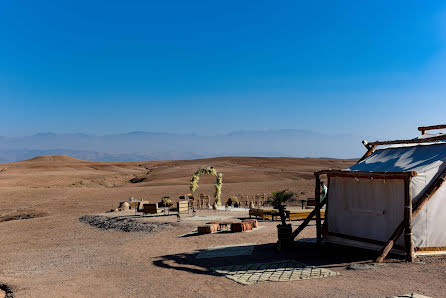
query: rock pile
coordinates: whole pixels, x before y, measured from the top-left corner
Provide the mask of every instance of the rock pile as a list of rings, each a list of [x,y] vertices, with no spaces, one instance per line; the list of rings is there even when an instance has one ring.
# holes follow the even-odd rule
[[[153,223],[145,222],[129,218],[115,217],[100,216],[92,215],[86,215],[79,218],[79,221],[104,230],[109,230],[111,229],[126,232],[136,232],[151,233],[158,232],[162,230],[166,229],[172,226],[170,223]]]

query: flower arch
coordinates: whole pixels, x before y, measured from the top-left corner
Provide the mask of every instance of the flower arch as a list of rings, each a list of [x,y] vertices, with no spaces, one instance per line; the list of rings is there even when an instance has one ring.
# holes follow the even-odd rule
[[[215,201],[216,205],[220,206],[221,204],[221,199],[222,179],[222,173],[218,173],[213,167],[210,167],[206,168],[201,168],[199,169],[195,172],[190,180],[190,189],[193,193],[198,187],[198,183],[200,175],[205,174],[209,174],[215,177],[216,177],[216,184],[214,185],[215,191],[214,198],[215,196]]]

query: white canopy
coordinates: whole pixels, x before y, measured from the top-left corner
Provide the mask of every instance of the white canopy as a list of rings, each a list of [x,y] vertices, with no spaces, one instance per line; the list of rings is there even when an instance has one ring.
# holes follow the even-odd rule
[[[400,180],[368,179],[362,178],[358,179],[342,177],[332,177],[330,181],[328,206],[329,210],[328,221],[328,228],[332,235],[346,235],[379,241],[387,241],[391,234],[402,220],[404,212],[404,183]],[[433,143],[391,146],[377,150],[367,158],[348,169],[352,171],[383,172],[400,172],[417,171],[417,176],[412,178],[411,187],[413,202],[417,201],[424,191],[446,167],[446,143]],[[446,187],[442,186],[433,196],[413,220],[413,233],[414,245],[417,249],[446,247]],[[405,245],[401,237],[396,244]]]

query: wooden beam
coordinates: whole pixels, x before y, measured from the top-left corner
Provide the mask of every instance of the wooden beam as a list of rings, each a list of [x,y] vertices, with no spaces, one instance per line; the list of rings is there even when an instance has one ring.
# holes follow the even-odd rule
[[[381,251],[381,253],[377,259],[376,260],[377,263],[381,263],[385,259],[387,255],[390,251],[394,245],[395,241],[399,238],[404,229],[405,225],[405,223],[403,220],[393,233],[388,241]]]
[[[444,134],[444,135],[432,137],[417,139],[402,140],[384,141],[378,141],[370,143],[369,144],[370,146],[374,146],[374,145],[378,146],[383,145],[403,144],[414,144],[432,142],[446,140],[446,134]]]
[[[413,209],[413,217],[415,217],[421,210],[423,206],[427,203],[446,180],[446,167],[445,169],[435,181],[425,192],[421,198],[414,204]]]
[[[421,135],[425,135],[426,131],[431,130],[442,129],[446,129],[446,124],[440,124],[442,125],[425,126],[418,127],[418,130],[423,134]]]
[[[322,225],[322,235],[323,237],[327,235],[328,235],[328,222],[329,204],[328,195],[328,191],[327,189],[326,200],[327,198],[326,203],[324,218],[325,219],[323,224]],[[331,177],[327,176],[327,187],[331,186],[330,185],[330,178]],[[324,231],[327,234],[325,235],[324,236]]]
[[[317,243],[320,244],[322,240],[322,228],[321,224],[320,203],[320,178],[319,174],[315,174],[315,179],[316,183],[315,188],[315,200],[316,220],[316,229]]]
[[[405,201],[404,218],[405,226],[404,230],[405,236],[404,238],[405,242],[405,246],[406,258],[408,262],[413,262],[414,258],[414,250],[412,230],[412,197],[410,183],[411,179],[408,177],[406,177],[404,182],[405,190]]]
[[[416,177],[418,173],[414,171],[404,172],[377,172],[359,171],[337,170],[323,170],[315,172],[315,175],[322,175],[324,174],[331,177],[335,176],[338,177],[366,178],[381,179],[403,179],[406,177]]]
[[[367,141],[365,140],[363,140],[362,143],[366,148],[368,151],[370,148],[370,147]]]
[[[315,215],[316,213],[316,206],[312,211],[297,229],[291,234],[289,238],[290,240],[294,240],[300,233],[309,223]],[[320,207],[322,208],[327,202],[327,196],[320,204],[319,208]]]
[[[369,143],[367,146],[368,150],[367,151],[361,158],[358,162],[358,163],[362,161],[368,157],[374,152],[377,147],[377,145],[372,145],[371,147]]]

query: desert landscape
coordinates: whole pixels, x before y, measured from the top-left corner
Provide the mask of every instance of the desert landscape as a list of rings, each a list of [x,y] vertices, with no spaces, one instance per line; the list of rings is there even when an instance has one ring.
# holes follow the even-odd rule
[[[0,5],[0,157],[0,297],[402,297],[425,298],[446,296],[446,157],[445,88],[446,40],[445,29],[446,1],[160,1],[29,1],[1,0]]]
[[[446,258],[440,257],[417,258],[415,263],[407,263],[403,258],[391,256],[382,264],[373,264],[376,253],[358,249],[333,246],[318,246],[310,240],[316,236],[313,222],[300,234],[293,249],[279,253],[275,249],[277,221],[259,220],[259,228],[247,233],[222,233],[187,236],[201,223],[193,218],[218,216],[226,218],[241,219],[249,217],[247,211],[235,211],[197,210],[196,214],[183,215],[179,223],[176,216],[141,216],[132,211],[105,213],[130,197],[157,203],[164,195],[175,199],[189,192],[189,180],[196,168],[214,166],[223,176],[222,202],[232,195],[243,193],[268,193],[287,188],[303,198],[313,197],[314,185],[313,172],[322,169],[344,169],[354,164],[356,160],[236,157],[181,161],[111,162],[84,161],[66,156],[43,156],[28,160],[0,165],[0,242],[2,247],[0,258],[0,284],[9,297],[119,297],[126,296],[179,297],[277,296],[386,297],[414,292],[433,297],[440,297],[445,291],[445,279]],[[334,273],[332,277],[282,282],[265,282],[248,285],[241,284],[218,274],[213,268],[230,265],[243,265],[261,262],[279,262],[283,260],[292,260],[306,266],[315,266]],[[127,232],[117,229],[101,229],[78,219],[89,215],[111,216],[146,224],[146,229]],[[196,258],[209,247],[245,245],[253,246],[252,254],[248,255],[210,258]],[[202,176],[197,192],[213,194],[213,177]],[[294,229],[301,221],[292,221]]]

